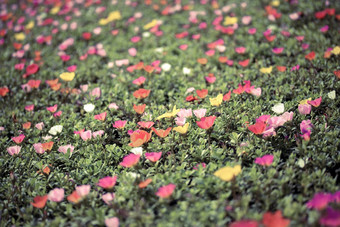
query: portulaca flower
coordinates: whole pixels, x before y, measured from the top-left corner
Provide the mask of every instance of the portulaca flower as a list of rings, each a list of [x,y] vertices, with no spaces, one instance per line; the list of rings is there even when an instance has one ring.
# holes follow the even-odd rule
[[[84,105],[84,110],[88,113],[92,112],[95,108],[95,107],[96,106],[91,103]]]
[[[284,112],[284,104],[282,103],[277,103],[279,104],[275,104],[272,108],[272,111],[276,113],[276,114],[280,114]]]
[[[142,156],[143,152],[143,148],[141,147],[136,147],[132,149],[131,148],[131,152],[137,155],[138,155]]]
[[[63,126],[61,125],[57,125],[53,126],[49,131],[49,134],[53,135],[57,135],[59,132],[60,134],[63,128]]]
[[[191,69],[184,67],[183,70],[183,74],[187,75],[191,73]]]
[[[168,63],[164,63],[161,65],[161,69],[166,72],[170,71],[171,67],[172,66]]]

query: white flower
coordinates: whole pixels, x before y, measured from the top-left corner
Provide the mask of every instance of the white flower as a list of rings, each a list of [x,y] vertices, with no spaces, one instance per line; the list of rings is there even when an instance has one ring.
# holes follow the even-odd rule
[[[96,106],[91,103],[84,105],[84,110],[88,113],[92,112],[94,109],[95,107]]]
[[[336,98],[336,93],[334,89],[333,91],[332,91],[327,94],[329,96],[327,97],[333,100]]]
[[[280,114],[284,112],[284,104],[282,103],[277,103],[279,104],[275,104],[272,108],[272,111],[276,113],[276,114]]]
[[[143,148],[141,147],[136,147],[132,149],[131,148],[131,152],[137,155],[138,155],[142,156],[143,152]]]
[[[143,32],[142,35],[145,39],[146,38],[150,37],[151,34],[148,32]]]
[[[191,73],[191,69],[184,67],[183,70],[183,74],[185,74],[186,75]]]
[[[161,65],[161,69],[166,72],[170,71],[171,67],[172,66],[168,63],[164,63]]]
[[[56,125],[52,127],[49,131],[49,133],[53,135],[57,135],[57,133],[61,133],[61,132],[63,128],[63,126],[61,125]]]
[[[160,48],[156,48],[154,51],[157,53],[163,53],[164,50],[163,47],[158,47]]]
[[[134,179],[140,176],[141,175],[134,172],[128,172],[125,174],[129,177]]]

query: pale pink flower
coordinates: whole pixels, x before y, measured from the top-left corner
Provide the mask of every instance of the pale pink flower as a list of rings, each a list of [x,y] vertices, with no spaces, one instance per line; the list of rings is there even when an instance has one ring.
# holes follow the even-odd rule
[[[61,202],[64,198],[64,189],[60,188],[56,188],[52,190],[48,193],[48,200],[55,202]]]
[[[243,16],[242,18],[242,22],[244,25],[248,25],[252,20],[252,17],[250,16]]]
[[[281,116],[284,120],[285,118],[286,123],[288,121],[292,121],[293,117],[293,114],[295,113],[291,112],[286,112],[281,115]]]
[[[44,151],[43,147],[41,143],[35,143],[34,145],[33,143],[34,150],[35,148],[36,153],[41,154],[45,153],[45,149]]]
[[[92,138],[96,138],[97,136],[101,137],[105,132],[102,130],[97,131],[93,132],[92,136],[94,137]]]
[[[261,96],[261,92],[262,92],[261,88],[255,88],[257,89],[252,89],[250,92],[250,94],[255,95],[253,96],[260,97]]]
[[[117,104],[115,103],[110,103],[108,107],[109,109],[113,109],[117,110],[119,108]]]
[[[69,145],[60,146],[58,150],[60,152],[66,154],[69,148],[71,154],[74,150],[74,146],[70,145],[72,144],[67,144]]]
[[[84,92],[86,92],[88,89],[88,84],[83,84],[85,85],[80,85],[80,89]]]
[[[311,110],[311,105],[307,104],[302,104],[304,105],[299,105],[298,108],[299,113],[303,115],[307,115],[310,114]]]
[[[176,125],[181,126],[183,126],[185,124],[186,120],[186,118],[176,117],[175,120]]]
[[[44,126],[44,123],[42,122],[38,123],[34,126],[39,130],[42,130]]]
[[[194,110],[193,112],[196,117],[200,119],[204,117],[206,113],[207,109],[196,109],[198,110]]]
[[[7,148],[8,153],[12,156],[15,155],[19,154],[19,153],[21,149],[21,147],[16,145],[17,146],[12,146]]]
[[[97,88],[94,88],[90,93],[91,96],[98,98],[101,96],[101,90],[98,86]]]
[[[88,130],[80,133],[81,138],[85,141],[92,138],[92,134],[91,130]]]
[[[77,194],[81,197],[84,197],[88,195],[91,189],[91,185],[80,185],[82,186],[77,186],[76,189]]]
[[[262,134],[264,138],[271,136],[276,136],[276,132],[274,128],[275,127],[267,127],[263,133]]]
[[[268,121],[268,125],[271,127],[276,128],[282,126],[283,126],[286,121],[283,117],[278,116],[278,117],[276,116],[271,117]]]
[[[177,113],[177,117],[178,116],[181,118],[187,118],[192,116],[192,109],[179,109],[181,110]]]
[[[106,227],[119,227],[119,219],[117,217],[113,217],[111,218],[107,218],[105,219],[105,223]]]
[[[128,51],[129,55],[134,57],[135,56],[137,55],[137,51],[136,48],[129,48]]]
[[[114,199],[115,198],[115,194],[113,193],[107,193],[102,195],[102,200],[108,205],[112,204],[111,203]]]

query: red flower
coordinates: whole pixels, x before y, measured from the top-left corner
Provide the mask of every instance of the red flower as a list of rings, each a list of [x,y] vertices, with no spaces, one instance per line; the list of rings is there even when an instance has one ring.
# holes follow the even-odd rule
[[[0,90],[0,96],[4,97],[9,91],[10,90],[6,87],[1,87]]]
[[[286,67],[284,66],[276,66],[277,70],[281,72],[282,72],[286,71]]]
[[[239,84],[237,89],[235,89],[234,88],[233,93],[238,94],[240,94],[244,92],[245,90],[245,88],[240,84]]]
[[[28,66],[27,66],[26,70],[26,74],[27,76],[31,75],[35,73],[39,70],[39,66],[36,64],[32,64]]]
[[[193,101],[198,100],[198,98],[192,95],[190,95],[186,97],[186,101],[189,102]]]
[[[202,89],[200,90],[196,90],[197,95],[202,99],[204,99],[208,94],[208,90],[206,89]]]
[[[41,81],[42,80],[29,80],[27,84],[31,87],[34,88],[39,88]]]
[[[94,116],[94,119],[102,121],[105,121],[107,114],[107,112],[102,112],[104,113],[101,113],[97,115]]]
[[[134,97],[139,99],[143,99],[149,96],[150,92],[150,90],[145,89],[141,88],[139,89],[133,93],[133,95]]]
[[[37,208],[44,208],[48,199],[48,196],[46,195],[42,196],[36,196],[33,200],[33,202],[31,202],[32,206],[36,207]]]
[[[171,196],[176,187],[176,185],[174,184],[168,184],[170,185],[163,186],[159,188],[156,194],[158,196],[162,198],[167,198]]]
[[[236,221],[232,223],[231,223],[230,227],[258,227],[258,225],[257,221],[249,220],[239,220],[241,221]]]
[[[90,40],[92,35],[90,32],[84,32],[82,35],[83,39],[88,40]]]
[[[67,195],[67,200],[70,202],[77,204],[79,201],[80,203],[81,197],[77,192],[75,189],[68,197]]]
[[[139,162],[140,156],[141,155],[137,155],[132,153],[124,157],[122,162],[120,164],[121,166],[129,168],[134,166]]]
[[[305,55],[305,59],[310,60],[308,61],[312,61],[315,57],[315,52],[313,51],[309,53],[310,54]]]
[[[170,132],[172,128],[170,127],[165,130],[160,129],[158,130],[153,127],[152,128],[152,132],[153,130],[156,134],[157,135],[162,138],[165,138]]]
[[[337,70],[333,72],[335,76],[338,76],[336,77],[340,79],[340,70]]]
[[[326,17],[327,13],[327,10],[322,10],[324,11],[320,11],[315,13],[315,17],[318,19],[324,19],[322,18]]]
[[[154,71],[155,67],[149,65],[145,65],[147,66],[144,66],[144,70],[149,73],[152,73]]]
[[[266,124],[262,122],[258,122],[253,125],[248,126],[248,129],[254,133],[254,134],[258,135],[263,133],[266,127]]]
[[[216,118],[216,116],[210,116],[208,117],[204,117],[199,120],[201,121],[196,121],[196,122],[198,126],[199,127],[203,129],[208,129],[212,127]]]
[[[241,65],[243,67],[247,67],[249,63],[250,59],[245,59],[247,60],[241,61],[238,62],[240,66]]]
[[[282,216],[281,211],[276,211],[275,213],[267,212],[263,215],[263,217],[262,222],[265,227],[286,227],[290,224],[290,220],[288,219],[284,219]]]
[[[229,101],[231,97],[231,91],[230,91],[223,96],[223,101]]]

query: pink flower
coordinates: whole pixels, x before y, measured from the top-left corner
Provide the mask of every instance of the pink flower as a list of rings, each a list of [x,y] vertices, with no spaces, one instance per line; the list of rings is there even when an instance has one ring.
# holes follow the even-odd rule
[[[299,113],[303,115],[307,115],[310,114],[311,110],[311,105],[307,104],[302,104],[304,105],[299,105],[298,108]]]
[[[273,155],[264,155],[264,156],[256,158],[255,161],[255,163],[263,166],[270,166],[272,164],[274,157]]]
[[[119,227],[119,219],[117,217],[113,217],[111,218],[107,218],[105,219],[105,223],[106,227]]]
[[[110,205],[112,201],[115,197],[115,194],[113,193],[107,193],[102,195],[102,200],[108,205]]]
[[[253,220],[239,220],[241,221],[236,221],[231,223],[229,227],[258,227],[259,225],[257,221]]]
[[[24,140],[25,136],[24,134],[20,134],[19,136],[10,138],[13,140],[11,141],[13,141],[17,144],[19,144]]]
[[[283,47],[275,47],[277,48],[273,48],[272,51],[273,53],[278,54],[282,53],[284,49]]]
[[[129,48],[128,51],[129,55],[134,57],[135,55],[136,57],[137,52],[138,51],[134,48]]]
[[[236,53],[241,54],[245,53],[246,49],[246,48],[242,46],[243,47],[236,47],[235,50]]]
[[[34,126],[39,130],[42,130],[44,126],[44,123],[42,122],[38,123]]]
[[[316,107],[320,106],[322,99],[322,97],[320,97],[316,99],[311,101],[307,101],[307,103],[315,107]]]
[[[257,88],[255,89],[251,89],[250,94],[251,94],[257,97],[260,97],[262,92],[261,88]]]
[[[242,19],[242,23],[246,25],[247,25],[251,22],[252,18],[251,16],[243,16]]]
[[[124,121],[120,120],[119,121],[115,121],[115,123],[113,125],[114,128],[120,129],[124,128],[127,122],[128,121]]]
[[[55,202],[61,202],[64,198],[64,189],[58,188],[56,188],[52,190],[48,193],[48,200]]]
[[[45,153],[45,149],[44,151],[43,147],[41,143],[35,143],[34,145],[33,143],[34,150],[35,148],[36,153],[41,154]]]
[[[177,113],[177,117],[178,116],[181,118],[187,118],[192,116],[192,110],[190,109],[179,109],[181,110]]]
[[[110,189],[114,187],[116,183],[117,179],[117,176],[112,177],[110,176],[106,176],[108,177],[101,178],[98,183],[97,185],[105,189]]]
[[[96,138],[97,136],[101,137],[104,133],[104,131],[102,130],[97,131],[93,132],[92,136],[94,137],[92,138]]]
[[[175,119],[175,123],[179,126],[183,126],[185,124],[186,120],[186,118],[176,117]]]
[[[264,138],[271,136],[276,136],[276,132],[274,128],[275,127],[266,127],[264,131],[263,130],[262,134]]]
[[[340,211],[338,210],[334,210],[334,209],[330,207],[326,209],[328,210],[327,211],[325,215],[323,215],[319,221],[320,224],[324,226],[329,226],[333,227],[340,226]]]
[[[136,155],[132,153],[128,155],[123,158],[123,160],[120,164],[121,166],[129,168],[132,167],[138,163],[140,158],[140,155]]]
[[[54,106],[47,107],[46,109],[52,113],[53,113],[57,110],[58,106],[56,103]]]
[[[85,141],[87,141],[87,140],[92,138],[92,134],[91,130],[88,130],[80,133],[81,138]]]
[[[137,36],[135,36],[131,38],[131,42],[136,43],[140,41],[141,39],[141,37]]]
[[[82,186],[77,186],[76,189],[77,194],[81,197],[84,197],[88,195],[91,189],[91,185],[80,185]]]
[[[98,86],[97,88],[94,88],[90,93],[90,95],[96,98],[99,98],[101,95],[101,90]]]
[[[176,187],[176,185],[174,184],[168,184],[168,185],[160,187],[157,192],[156,195],[161,198],[167,198],[171,196]]]
[[[332,201],[332,194],[328,193],[324,193],[323,192],[315,194],[313,198],[307,202],[306,206],[310,209],[322,210],[322,209],[326,208],[328,204]]]
[[[59,111],[53,114],[54,117],[58,117],[61,116],[62,112],[63,111]]]
[[[265,123],[266,124],[270,118],[272,116],[268,115],[264,115],[260,116],[260,117],[256,119],[256,123]]]
[[[313,126],[310,120],[303,120],[300,124],[300,129],[302,133],[310,132]]]
[[[29,105],[25,106],[25,110],[28,111],[33,111],[34,109],[34,104]]]
[[[212,76],[206,76],[205,79],[209,84],[211,84],[215,82],[216,81],[216,77]]]
[[[206,163],[200,163],[198,164],[194,167],[193,168],[194,170],[198,170],[201,165],[202,168],[206,168]]]
[[[204,117],[206,113],[207,109],[196,109],[198,110],[194,110],[193,112],[196,117],[200,119]]]
[[[276,117],[278,116],[275,116],[271,117],[268,121],[269,128],[270,127],[276,128],[282,126],[283,126],[286,121],[283,117],[280,116]]]
[[[133,81],[132,83],[136,85],[141,85],[145,82],[146,78],[144,76],[140,76],[140,77],[134,80]]]
[[[7,148],[8,153],[12,156],[15,154],[16,155],[20,152],[21,148],[22,147],[15,145],[17,146],[12,146]]]
[[[70,145],[72,144],[67,144],[69,145],[60,146],[58,150],[60,152],[66,154],[69,149],[71,154],[74,150],[74,146]]]
[[[286,123],[288,121],[292,121],[293,117],[293,114],[295,113],[291,112],[286,112],[281,115],[281,116],[284,120],[285,118]]]
[[[84,92],[86,92],[88,89],[88,84],[82,84],[84,85],[80,85],[80,89]]]
[[[77,68],[77,65],[72,65],[68,67],[67,66],[67,70],[70,72],[75,72]]]
[[[102,112],[104,113],[101,113],[97,115],[94,116],[94,119],[102,121],[105,121],[107,114],[107,112]]]
[[[255,28],[249,28],[248,30],[248,34],[252,35],[256,33],[257,29]]]
[[[152,152],[150,153],[145,153],[145,155],[146,159],[150,160],[152,162],[156,162],[161,158],[162,152]]]

